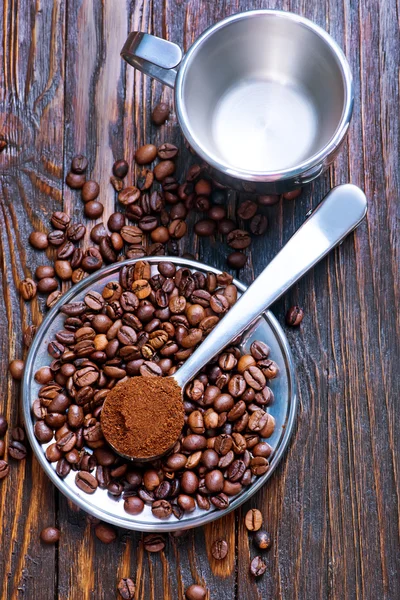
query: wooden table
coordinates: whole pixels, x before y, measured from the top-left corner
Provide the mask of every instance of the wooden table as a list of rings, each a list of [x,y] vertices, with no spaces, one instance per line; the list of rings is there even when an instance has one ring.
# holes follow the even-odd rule
[[[399,83],[397,71],[400,55],[398,28],[399,5],[397,1],[347,0],[270,0],[168,0],[106,1],[84,0],[5,0],[1,3],[0,130],[9,143],[0,157],[0,246],[3,275],[0,281],[0,341],[2,368],[0,406],[12,425],[20,423],[19,386],[6,376],[8,361],[22,355],[21,329],[42,319],[43,299],[24,304],[17,292],[18,280],[31,275],[44,258],[26,244],[32,228],[47,230],[51,211],[63,209],[79,220],[83,214],[79,196],[63,184],[72,156],[80,151],[88,157],[92,176],[100,182],[106,218],[115,208],[114,192],[108,182],[113,160],[124,156],[131,164],[136,146],[149,141],[175,140],[182,148],[179,166],[182,171],[189,158],[174,118],[157,130],[149,121],[150,108],[161,98],[172,103],[172,92],[125,65],[118,55],[129,30],[141,29],[175,41],[186,49],[207,26],[232,13],[255,7],[283,8],[307,16],[329,31],[346,51],[354,74],[356,103],[349,138],[333,167],[295,201],[285,201],[265,211],[271,222],[266,236],[254,240],[247,266],[238,275],[246,284],[252,281],[332,186],[349,181],[362,186],[369,200],[369,215],[357,231],[274,306],[275,314],[283,324],[285,310],[295,302],[304,307],[306,316],[299,330],[287,330],[299,377],[299,414],[289,451],[268,485],[240,510],[211,525],[168,540],[165,552],[152,556],[143,551],[140,534],[119,531],[118,541],[106,547],[97,539],[85,514],[68,503],[54,488],[34,458],[12,463],[10,476],[0,484],[0,598],[78,600],[115,598],[118,578],[131,575],[136,581],[138,600],[183,599],[184,588],[196,581],[206,585],[213,600],[283,599],[288,600],[347,599],[396,600],[400,598],[399,507],[400,458],[399,378]],[[257,583],[249,575],[249,557],[255,554],[242,520],[249,507],[260,507],[275,544],[266,556],[267,572]],[[191,235],[181,248],[222,269],[227,248],[220,239],[202,241]],[[229,557],[220,565],[210,557],[211,542],[222,534],[230,544]],[[63,533],[58,547],[46,547],[39,542],[39,530],[55,523]],[[233,215],[238,196],[230,192],[228,210]]]

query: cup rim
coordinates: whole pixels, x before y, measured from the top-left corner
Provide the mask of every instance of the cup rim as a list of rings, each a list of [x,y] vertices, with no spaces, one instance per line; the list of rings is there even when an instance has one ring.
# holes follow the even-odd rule
[[[347,131],[352,114],[354,99],[353,79],[348,61],[343,51],[334,39],[323,29],[309,19],[288,11],[269,9],[259,9],[234,14],[218,22],[205,30],[192,45],[184,57],[179,67],[175,87],[175,103],[178,120],[185,137],[192,148],[198,155],[212,167],[228,176],[251,182],[273,182],[298,177],[317,166],[322,167],[324,160],[338,148]],[[288,19],[314,32],[328,46],[338,65],[342,78],[344,90],[344,99],[341,117],[334,133],[322,149],[297,165],[284,169],[272,171],[242,170],[233,167],[209,153],[197,139],[189,125],[189,118],[184,104],[183,91],[185,77],[193,57],[200,46],[217,31],[236,21],[267,15],[276,18]]]

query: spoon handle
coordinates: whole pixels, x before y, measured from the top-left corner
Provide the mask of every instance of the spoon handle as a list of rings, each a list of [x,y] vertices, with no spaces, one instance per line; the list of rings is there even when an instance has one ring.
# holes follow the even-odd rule
[[[367,204],[365,195],[356,185],[346,184],[332,189],[310,216],[228,312],[221,321],[173,376],[182,388],[216,355],[259,317],[262,313],[332,249],[344,239],[359,224],[366,214]]]

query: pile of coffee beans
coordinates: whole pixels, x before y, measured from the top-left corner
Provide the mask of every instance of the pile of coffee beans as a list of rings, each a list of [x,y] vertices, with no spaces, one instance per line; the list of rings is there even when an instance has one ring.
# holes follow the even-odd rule
[[[236,301],[238,292],[229,274],[192,272],[167,261],[161,262],[153,270],[147,261],[138,261],[135,265],[121,267],[118,280],[107,283],[101,293],[88,291],[83,301],[66,304],[60,309],[65,316],[64,326],[47,345],[53,361],[36,372],[35,379],[41,386],[32,410],[36,418],[34,429],[37,439],[46,446],[46,458],[56,465],[56,472],[61,478],[76,470],[75,482],[80,490],[92,495],[99,486],[115,498],[122,498],[126,513],[137,515],[149,504],[155,517],[163,519],[173,515],[179,519],[197,507],[203,510],[227,508],[231,496],[237,495],[256,478],[267,471],[272,448],[262,439],[274,433],[275,419],[265,410],[273,400],[273,394],[267,382],[278,374],[278,366],[269,357],[269,348],[264,342],[253,341],[249,354],[242,354],[237,345],[227,348],[209,364],[185,389],[185,425],[179,440],[170,454],[144,468],[136,468],[113,452],[104,439],[100,421],[102,406],[110,390],[120,382],[137,375],[148,377],[172,375],[184,362]]]

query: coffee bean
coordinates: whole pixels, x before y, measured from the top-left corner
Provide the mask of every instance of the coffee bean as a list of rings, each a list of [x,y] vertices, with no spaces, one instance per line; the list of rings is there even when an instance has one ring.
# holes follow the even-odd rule
[[[205,600],[206,598],[207,593],[205,588],[199,585],[197,585],[193,584],[187,588],[185,592],[185,596],[186,600]]]
[[[115,541],[117,537],[116,530],[111,526],[105,523],[98,523],[94,529],[96,537],[104,544],[109,544]]]
[[[49,294],[46,301],[46,306],[51,309],[62,296],[62,292],[59,290],[55,290]]]
[[[253,538],[254,545],[258,548],[264,550],[266,550],[270,548],[272,544],[271,536],[270,535],[267,531],[263,530],[258,530],[255,534]]]
[[[250,236],[245,230],[236,229],[232,231],[227,235],[227,242],[229,246],[236,250],[242,250],[246,248],[251,244],[251,240]]]
[[[47,426],[45,422],[40,420],[35,422],[34,428],[34,432],[36,437],[39,441],[41,443],[46,443],[50,442],[53,437],[53,432],[51,428]]]
[[[118,197],[118,201],[125,206],[129,206],[133,204],[139,200],[141,193],[137,187],[131,186],[126,188],[119,192]]]
[[[70,263],[66,260],[56,260],[54,264],[56,273],[59,278],[63,281],[65,281],[71,279],[72,273],[72,269]]]
[[[93,200],[85,202],[84,211],[85,216],[89,219],[96,219],[100,217],[103,213],[104,209],[104,207],[100,202]]]
[[[151,117],[154,124],[158,125],[162,125],[168,118],[170,113],[169,106],[168,104],[164,102],[160,102],[153,109]]]
[[[209,196],[212,191],[211,182],[205,179],[201,179],[197,181],[197,182],[194,189],[195,193],[200,196]]]
[[[116,161],[113,165],[112,169],[114,176],[119,178],[122,179],[126,176],[129,170],[129,166],[127,162],[123,159],[121,159]]]
[[[167,177],[171,176],[175,171],[175,163],[170,160],[164,160],[158,163],[154,169],[154,174],[155,178],[159,181],[163,181]]]
[[[100,224],[95,225],[91,231],[90,233],[90,237],[93,242],[97,244],[99,244],[102,238],[109,234],[105,228],[103,223],[98,223]]]
[[[135,598],[136,588],[135,584],[131,578],[121,578],[118,584],[118,591],[120,595],[123,600],[131,600]]]
[[[260,368],[267,379],[272,379],[276,378],[279,372],[279,368],[278,366],[274,361],[267,358],[267,359],[260,360],[257,364],[259,368]]]
[[[8,452],[11,457],[16,460],[21,460],[25,459],[27,454],[27,450],[25,446],[20,442],[14,440],[9,444],[8,451]]]
[[[110,182],[113,186],[115,190],[115,191],[120,192],[124,187],[123,181],[120,178],[113,176],[110,177]]]
[[[250,200],[244,200],[240,205],[237,210],[237,216],[243,220],[249,220],[253,218],[257,211],[257,205],[254,201]]]
[[[99,269],[103,264],[103,260],[99,251],[95,248],[89,248],[86,252],[83,258],[81,263],[82,267],[86,272],[91,273]]]
[[[19,292],[21,296],[25,301],[29,301],[33,299],[35,297],[37,289],[36,283],[30,278],[27,278],[19,282]]]
[[[23,333],[23,339],[24,345],[28,348],[30,347],[32,343],[37,331],[37,327],[35,325],[31,325],[27,327],[26,327]]]
[[[227,235],[232,231],[236,229],[237,227],[236,223],[231,219],[227,219],[225,218],[218,222],[218,232],[224,235]]]
[[[16,427],[14,427],[11,432],[11,436],[14,441],[23,442],[25,441],[25,433],[23,428],[18,426]]]
[[[151,552],[158,552],[162,551],[165,547],[165,540],[163,536],[159,534],[155,533],[151,533],[144,536],[143,541],[143,545],[146,551]]]
[[[251,509],[246,513],[245,520],[245,524],[246,528],[250,531],[258,531],[262,527],[263,520],[261,512],[257,509]]]
[[[258,196],[257,199],[258,204],[262,206],[270,206],[275,204],[279,202],[279,198],[281,198],[277,195],[266,195],[264,196]]]
[[[229,498],[226,494],[222,493],[221,493],[216,496],[211,497],[211,503],[219,510],[223,510],[229,507]]]
[[[212,493],[217,493],[222,491],[224,480],[222,472],[219,470],[215,469],[205,474],[205,484],[208,491]]]
[[[286,324],[292,327],[296,327],[299,326],[302,321],[304,317],[304,312],[302,308],[296,305],[289,308],[286,314],[285,321],[286,319]]]
[[[9,472],[9,467],[8,463],[4,460],[0,460],[0,480],[1,480],[8,476]]]
[[[40,532],[40,537],[41,541],[47,544],[54,544],[58,542],[60,538],[60,530],[54,527],[51,526],[44,529]]]
[[[51,219],[51,223],[55,229],[62,230],[66,230],[69,225],[70,221],[70,218],[65,212],[57,211],[52,214]]]
[[[11,375],[13,379],[17,380],[21,380],[23,376],[25,363],[22,360],[16,359],[12,361],[11,361],[9,365],[9,370]]]
[[[35,248],[41,250],[43,250],[47,248],[49,243],[48,241],[47,234],[43,232],[38,231],[34,231],[30,234],[29,239],[29,243]]]
[[[121,230],[125,224],[125,217],[122,213],[118,212],[113,212],[110,216],[107,223],[108,227],[111,232],[120,232]]]
[[[283,198],[288,200],[292,200],[296,198],[301,194],[302,190],[302,188],[299,188],[285,193],[283,194]]]
[[[255,360],[260,360],[268,358],[270,351],[270,350],[269,346],[265,343],[261,341],[255,341],[251,344],[250,351]]]
[[[255,235],[262,235],[266,232],[268,225],[268,220],[266,216],[265,215],[257,214],[251,219],[249,227],[251,232]]]
[[[170,224],[168,228],[169,233],[171,237],[176,239],[180,239],[185,235],[187,230],[187,226],[185,222],[181,219],[174,219]]]
[[[0,437],[4,437],[6,433],[8,428],[8,424],[6,419],[5,416],[0,413]]]
[[[86,203],[90,201],[93,201],[99,196],[100,190],[99,184],[93,180],[89,180],[84,183],[81,193],[82,200]]]
[[[214,541],[211,548],[211,553],[214,559],[217,560],[221,560],[225,559],[228,553],[228,543],[223,539],[221,538]]]
[[[81,174],[86,172],[88,166],[88,162],[86,158],[82,155],[76,155],[72,160],[71,167],[71,171],[76,174]]]
[[[142,499],[136,496],[132,496],[127,498],[124,500],[124,510],[129,514],[133,515],[137,515],[141,513],[143,511],[144,507],[144,503]]]
[[[86,227],[81,223],[76,223],[78,224],[73,224],[68,227],[67,232],[67,236],[70,241],[75,242],[80,241],[84,236],[86,232]]]
[[[169,143],[163,143],[162,145],[158,147],[157,151],[158,157],[162,160],[169,160],[173,159],[177,156],[178,152],[178,148],[174,145]]]
[[[41,293],[47,293],[47,294],[54,291],[58,288],[58,284],[57,280],[53,277],[44,277],[38,281],[37,288],[37,290]]]
[[[110,236],[106,236],[100,241],[99,248],[100,253],[105,263],[109,264],[116,262],[117,258],[117,254],[114,249]]]
[[[98,483],[95,477],[88,472],[84,471],[78,471],[75,477],[75,482],[77,487],[84,492],[90,494],[94,493],[98,487]]]
[[[258,577],[264,574],[266,570],[266,565],[263,561],[260,556],[256,556],[251,562],[250,567],[250,571],[251,573],[254,577]]]
[[[86,177],[84,173],[73,173],[72,171],[67,174],[65,182],[72,189],[81,189],[86,181]]]

